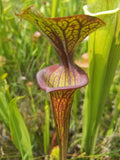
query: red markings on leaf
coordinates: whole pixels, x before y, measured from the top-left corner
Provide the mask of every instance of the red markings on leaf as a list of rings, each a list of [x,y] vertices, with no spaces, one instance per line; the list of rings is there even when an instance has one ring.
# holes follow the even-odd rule
[[[54,66],[47,67],[43,69],[37,73],[37,81],[39,85],[39,87],[47,92],[55,91],[57,90],[61,90],[65,89],[65,90],[69,89],[73,89],[80,88],[84,86],[88,83],[88,77],[84,71],[82,69],[75,65],[70,67],[72,68],[68,70],[64,66],[60,65],[52,65]]]
[[[28,9],[23,12],[23,13],[18,15],[18,16],[27,20],[36,26],[49,40],[54,47],[57,52],[62,60],[65,61],[69,61],[69,59],[73,57],[73,54],[75,49],[80,42],[89,34],[94,31],[98,28],[104,25],[105,25],[103,21],[95,17],[93,17],[85,15],[81,15],[65,17],[57,18],[45,18],[40,15],[35,9],[34,7],[29,7]]]
[[[72,102],[73,101],[73,97],[75,92],[75,89],[71,90],[66,90],[51,92],[50,95],[53,109],[56,123],[59,134],[60,137],[62,138],[64,136],[66,132],[69,128],[70,115]]]

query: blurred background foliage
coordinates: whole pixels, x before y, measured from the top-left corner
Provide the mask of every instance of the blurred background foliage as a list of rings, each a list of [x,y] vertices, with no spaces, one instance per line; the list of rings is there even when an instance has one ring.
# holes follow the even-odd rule
[[[50,103],[49,97],[47,95],[44,91],[40,90],[36,82],[36,73],[41,69],[46,66],[59,63],[59,60],[55,51],[50,45],[49,43],[34,26],[27,22],[16,17],[15,13],[21,12],[22,7],[24,9],[34,4],[41,14],[46,17],[54,17],[67,16],[79,14],[83,14],[83,7],[86,3],[86,0],[36,0],[38,1],[30,0],[0,0],[0,91],[5,97],[7,103],[11,103],[12,98],[24,96],[17,101],[17,106],[21,114],[28,129],[30,136],[33,152],[35,159],[43,159],[49,157],[46,155],[50,154],[52,148],[57,145],[56,134],[54,128],[54,124],[51,112]],[[106,101],[104,113],[102,117],[102,122],[100,128],[99,136],[95,153],[99,157],[103,153],[103,159],[109,157],[110,158],[115,156],[120,157],[120,119],[119,115],[120,111],[120,62],[116,71],[116,73],[109,94]],[[83,87],[81,90],[77,90],[74,100],[72,111],[70,130],[68,154],[68,159],[75,159],[78,155],[78,159],[84,157],[84,153],[80,153],[82,137],[82,110],[83,106],[85,89]],[[0,117],[0,158],[7,159],[21,159],[20,151],[18,151],[13,143],[13,140],[9,131],[9,126],[7,126],[7,120],[3,121]],[[87,72],[88,67],[88,62],[87,45],[88,41],[86,39],[77,47],[74,58],[75,62],[80,66]]]

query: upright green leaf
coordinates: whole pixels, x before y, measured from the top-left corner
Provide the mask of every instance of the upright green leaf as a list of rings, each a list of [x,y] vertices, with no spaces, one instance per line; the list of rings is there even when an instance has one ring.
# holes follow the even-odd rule
[[[88,0],[89,7],[90,11],[94,13],[94,17],[96,15],[103,20],[106,24],[106,26],[98,30],[90,35],[89,40],[88,53],[89,51],[89,72],[88,70],[89,78],[89,84],[86,91],[84,107],[84,114],[83,135],[83,140],[85,151],[89,154],[93,154],[95,148],[96,140],[103,111],[105,102],[110,86],[112,82],[113,78],[118,62],[120,58],[120,32],[120,28],[118,27],[120,22],[120,16],[119,9],[113,8],[120,5],[120,1],[115,1],[111,0],[108,2],[104,0],[98,1],[100,0]],[[96,13],[94,11],[98,12],[100,13]],[[110,10],[110,9],[114,9],[115,10]],[[96,8],[95,6],[96,3]]]
[[[32,160],[33,158],[32,151],[32,147],[29,134],[26,126],[22,116],[21,115],[17,107],[16,101],[17,103],[17,98],[13,98],[15,99],[12,99],[9,105],[9,115],[10,129],[12,138],[14,143],[18,149],[21,153],[22,157],[23,160]]]

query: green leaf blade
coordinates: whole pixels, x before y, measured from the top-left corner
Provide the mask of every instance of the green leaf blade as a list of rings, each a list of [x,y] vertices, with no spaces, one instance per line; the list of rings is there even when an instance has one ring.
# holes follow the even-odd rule
[[[26,159],[25,157],[26,160],[28,159],[32,160],[33,159],[32,150],[31,150],[32,148],[30,140],[30,138],[27,128],[23,119],[18,109],[16,104],[17,100],[17,98],[13,98],[15,99],[12,99],[9,105],[9,115],[10,129],[12,138],[14,143],[18,149],[21,153],[23,160],[25,155]],[[27,153],[27,157],[26,155]]]
[[[0,92],[0,118],[3,122],[7,128],[8,130],[9,128],[9,124],[8,111],[9,110],[6,98],[5,97],[4,93]]]
[[[118,20],[119,15],[119,11],[116,10],[116,12],[112,12],[108,14],[103,14],[99,16],[106,24],[106,25],[90,35],[88,48],[89,48],[89,78],[89,84],[87,88],[86,93],[84,107],[84,115],[83,136],[83,141],[85,149],[88,155],[89,154],[93,154],[94,152],[97,137],[101,119],[102,114],[104,110],[104,107],[105,103],[109,90],[111,84],[114,76],[115,72],[120,56],[120,45],[115,41],[117,37],[117,42],[119,42],[120,34],[119,35],[119,30],[118,28],[117,35],[116,34],[116,27],[117,29],[120,23],[120,20]],[[117,5],[117,1],[111,2],[114,3],[113,7],[114,5],[115,7],[115,2]],[[93,6],[93,10],[89,9],[93,12],[94,11],[94,4]],[[104,2],[100,2],[101,5]],[[96,8],[96,12],[97,10],[99,8]],[[92,0],[91,3],[92,5]]]

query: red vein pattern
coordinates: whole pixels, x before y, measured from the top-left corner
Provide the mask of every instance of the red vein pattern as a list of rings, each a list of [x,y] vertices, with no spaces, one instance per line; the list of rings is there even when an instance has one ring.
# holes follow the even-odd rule
[[[71,66],[71,69],[69,69],[69,73],[66,67],[65,69],[64,66],[60,65],[52,65],[52,66],[45,68],[38,72],[37,77],[37,81],[41,89],[45,90],[47,92],[55,91],[56,90],[71,89],[80,88],[84,86],[88,83],[88,78],[85,72],[80,68],[77,65]]]
[[[40,15],[33,6],[28,8],[22,14],[18,14],[16,15],[27,20],[36,26],[51,43],[57,52],[63,64],[59,65],[54,65],[43,69],[37,73],[37,80],[39,87],[47,92],[49,92],[53,111],[54,118],[58,135],[59,144],[60,148],[60,160],[66,160],[66,156],[68,140],[68,135],[70,119],[71,107],[75,90],[84,86],[88,84],[88,78],[85,72],[80,68],[74,64],[73,59],[73,54],[78,44],[89,34],[94,31],[98,28],[104,25],[105,25],[103,21],[98,18],[85,15],[79,15],[66,17],[56,18],[45,18]]]
[[[75,49],[82,40],[92,32],[98,28],[106,24],[98,18],[86,15],[80,15],[72,16],[57,18],[45,18],[40,15],[33,6],[31,6],[21,14],[17,14],[18,16],[27,20],[36,26],[49,40],[54,47],[57,52],[62,60],[63,63],[68,63],[68,61],[72,61],[73,55]]]
[[[56,124],[56,128],[58,133],[59,144],[61,144],[61,148],[64,149],[60,152],[65,153],[67,152],[68,137],[69,125],[70,121],[71,109],[73,98],[75,91],[75,89],[71,89],[73,90],[68,90],[58,91],[50,92],[51,101],[53,108],[54,115],[54,119]],[[66,158],[66,154],[62,154],[64,156],[61,158],[65,159]]]
[[[53,113],[56,126],[56,131],[57,129],[59,143],[60,149],[60,160],[66,160],[66,156],[68,140],[69,127],[70,119],[71,108],[74,94],[77,88],[80,88],[88,83],[88,78],[84,71],[79,68],[80,67],[74,66],[69,72],[61,65],[54,65],[43,69],[37,73],[37,81],[40,88],[50,93],[51,102],[52,106]],[[67,74],[70,73],[69,75]]]

